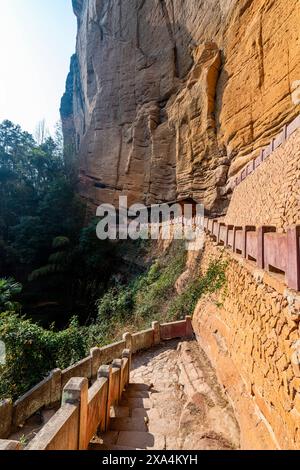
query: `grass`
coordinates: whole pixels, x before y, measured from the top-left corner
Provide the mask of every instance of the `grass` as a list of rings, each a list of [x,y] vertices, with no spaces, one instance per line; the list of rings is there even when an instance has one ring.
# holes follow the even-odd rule
[[[178,294],[175,288],[176,281],[186,268],[187,253],[183,242],[176,241],[171,246],[169,251],[155,260],[146,273],[139,276],[127,286],[119,286],[112,289],[98,301],[98,316],[96,321],[84,330],[90,347],[96,344],[103,345],[120,338],[123,331],[135,331],[149,327],[152,321],[156,320],[161,322],[172,321],[182,319],[187,315],[192,315],[199,300],[204,294],[215,292],[223,288],[226,282],[226,264],[221,258],[211,262],[205,275],[194,274],[187,283],[182,293]]]

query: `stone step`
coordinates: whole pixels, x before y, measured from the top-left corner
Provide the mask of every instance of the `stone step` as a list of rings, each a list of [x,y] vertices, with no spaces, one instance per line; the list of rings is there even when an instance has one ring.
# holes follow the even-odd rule
[[[110,450],[121,451],[140,450],[135,447],[121,446],[110,444],[112,445],[101,444],[95,443],[91,443],[89,447],[89,450],[94,451],[106,451]]]
[[[136,449],[152,450],[164,450],[166,446],[166,442],[165,437],[161,434],[153,434],[148,432],[128,431],[123,431],[119,433],[116,445],[119,446],[125,446],[132,447]]]
[[[144,418],[148,418],[149,422],[151,420],[159,420],[161,417],[161,415],[158,409],[156,408],[147,409],[139,408],[135,408],[131,410],[131,417],[134,418],[139,418],[143,417]]]
[[[153,405],[152,401],[148,398],[139,398],[129,397],[125,397],[120,401],[119,405],[123,407],[128,407],[132,409],[137,408],[148,409],[152,409]]]
[[[124,417],[126,418],[112,418],[110,422],[110,427],[111,431],[141,431],[146,432],[148,431],[148,427],[146,423],[146,418],[144,417],[128,418]]]
[[[130,416],[131,412],[130,408],[129,407],[121,406],[115,406],[111,408],[111,412],[110,414],[111,418],[125,418]]]
[[[149,398],[150,396],[150,395],[149,391],[143,391],[132,389],[131,390],[127,390],[124,394],[124,398]]]
[[[129,391],[141,391],[146,392],[150,390],[150,386],[146,384],[142,383],[130,383],[127,388],[126,390]]]
[[[99,434],[99,435],[95,437],[91,443],[92,444],[106,445],[106,446],[110,447],[111,445],[115,445],[117,442],[118,437],[119,433],[116,431],[107,431],[107,432]]]

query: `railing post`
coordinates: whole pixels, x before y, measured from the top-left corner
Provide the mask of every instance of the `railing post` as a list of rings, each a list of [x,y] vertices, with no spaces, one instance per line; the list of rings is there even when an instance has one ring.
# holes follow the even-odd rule
[[[250,232],[255,232],[256,228],[255,226],[245,226],[243,236],[244,237],[243,241],[243,245],[242,254],[243,258],[246,258],[247,256],[247,233]]]
[[[66,404],[70,404],[75,405],[79,407],[79,425],[78,448],[80,450],[86,450],[88,446],[87,437],[87,424],[88,402],[88,378],[71,378],[64,388],[62,398],[62,406]]]
[[[219,224],[217,239],[217,244],[220,245],[221,243],[221,231],[223,227],[226,227],[226,224],[222,222],[220,223]],[[225,246],[225,242],[224,240],[224,244]]]
[[[98,371],[101,364],[101,352],[100,348],[96,347],[90,349],[91,362],[91,370],[92,378],[96,378],[97,376]]]
[[[287,265],[287,279],[288,287],[295,290],[300,291],[300,226],[296,226],[288,228],[287,233],[287,252],[288,256]]]
[[[21,443],[18,441],[4,440],[0,440],[0,451],[17,451],[21,450]]]
[[[234,226],[232,225],[227,225],[226,228],[226,234],[225,247],[229,248],[229,235],[230,231],[233,231],[234,230]]]
[[[104,365],[99,368],[98,374],[98,378],[106,378],[108,381],[108,389],[106,407],[105,432],[109,429],[110,417],[111,395],[111,382],[112,370],[112,366]]]
[[[272,232],[276,232],[276,228],[274,227],[267,226],[263,226],[258,228],[257,233],[257,244],[258,242],[257,249],[257,264],[258,268],[263,269],[265,268],[264,253],[264,234]]]
[[[153,339],[154,345],[156,345],[160,344],[160,323],[157,321],[153,321],[155,322],[152,322],[153,335]]]
[[[186,337],[188,338],[192,338],[194,336],[194,332],[192,324],[192,318],[191,316],[187,316],[185,317],[186,323]]]
[[[132,336],[129,332],[123,334],[123,341],[125,341],[125,345],[126,349],[130,349],[128,350],[132,351]]]
[[[122,376],[122,359],[115,359],[112,364],[112,368],[120,369],[119,370],[119,388],[118,403],[121,399],[123,391]]]
[[[3,399],[5,400],[0,400],[0,437],[4,439],[5,439],[10,436],[12,432],[13,412],[13,404],[11,399]]]
[[[132,359],[132,355],[131,350],[127,349],[125,349],[122,354],[122,358],[127,358],[128,360],[128,375],[126,379],[126,384],[127,386],[130,382],[131,363]]]
[[[242,231],[243,229],[243,227],[239,226],[235,226],[233,232],[233,244],[232,249],[233,253],[236,253],[236,235],[238,231]]]
[[[50,404],[53,405],[58,402],[60,402],[62,393],[61,386],[62,388],[61,378],[62,374],[61,369],[56,369],[52,371],[51,376],[51,381],[50,400]]]

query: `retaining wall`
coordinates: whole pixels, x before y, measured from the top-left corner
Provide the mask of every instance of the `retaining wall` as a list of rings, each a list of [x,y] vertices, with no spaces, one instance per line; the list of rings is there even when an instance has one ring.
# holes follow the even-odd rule
[[[243,449],[299,449],[300,443],[300,294],[286,287],[282,276],[258,269],[254,263],[216,244],[213,240],[208,237],[201,263],[201,272],[205,272],[211,260],[223,256],[228,261],[226,289],[218,294],[204,298],[199,303],[193,316],[193,324],[198,340],[215,367],[220,381],[224,386],[233,404],[241,430],[241,444]]]

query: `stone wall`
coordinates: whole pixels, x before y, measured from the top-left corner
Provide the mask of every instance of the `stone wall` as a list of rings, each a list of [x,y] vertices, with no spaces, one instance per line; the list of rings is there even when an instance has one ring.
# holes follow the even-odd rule
[[[201,271],[205,272],[211,260],[221,256],[228,260],[226,288],[220,294],[201,299],[194,314],[193,324],[200,343],[215,367],[220,379],[233,403],[241,429],[242,448],[269,449],[298,449],[300,444],[300,365],[299,354],[300,331],[299,327],[300,315],[300,298],[295,292],[287,290],[280,276],[257,270],[253,264],[215,245],[208,238],[201,262]]]
[[[271,225],[286,230],[289,226],[300,223],[300,129],[294,133],[282,147],[280,147],[250,175],[234,189],[233,195],[224,221],[228,224],[245,226],[250,225],[260,226],[265,225]]]

